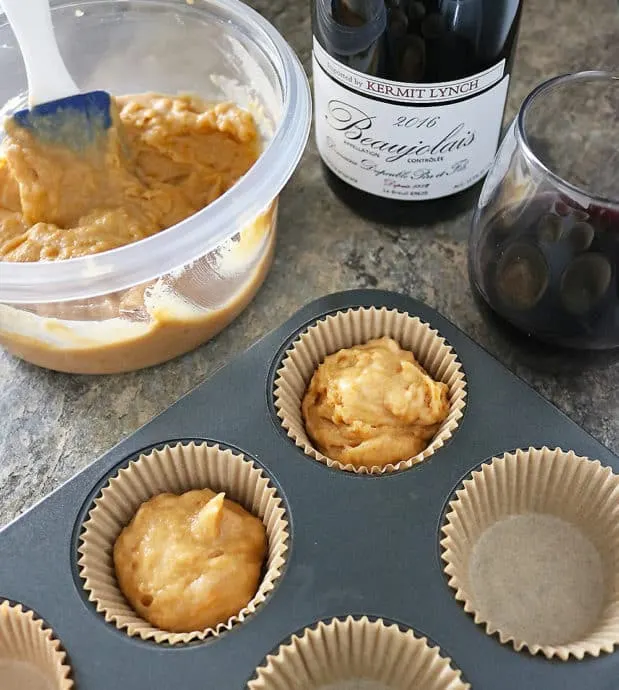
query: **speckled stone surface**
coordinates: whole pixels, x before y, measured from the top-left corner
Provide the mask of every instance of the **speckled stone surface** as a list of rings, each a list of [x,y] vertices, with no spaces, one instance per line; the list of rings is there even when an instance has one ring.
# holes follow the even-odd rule
[[[556,355],[508,334],[487,319],[474,304],[468,281],[466,258],[470,213],[431,229],[390,230],[357,218],[335,198],[324,182],[315,147],[311,141],[301,165],[282,196],[279,244],[274,268],[260,294],[239,320],[213,341],[190,354],[152,370],[105,378],[72,376],[40,370],[0,352],[0,525],[11,520],[184,394],[226,361],[276,326],[307,301],[337,290],[368,286],[402,291],[435,307],[613,451],[619,453],[619,353],[595,355]],[[526,0],[509,104],[509,117],[534,85],[550,75],[586,68],[619,68],[619,12],[617,0],[596,0],[594,12],[580,0]],[[251,3],[271,19],[298,52],[309,72],[311,36],[308,3],[304,0],[255,0]]]

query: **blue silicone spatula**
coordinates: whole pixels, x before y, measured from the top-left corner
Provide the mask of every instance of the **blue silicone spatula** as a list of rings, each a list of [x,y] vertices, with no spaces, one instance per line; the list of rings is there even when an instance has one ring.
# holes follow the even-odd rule
[[[16,125],[29,129],[39,140],[52,145],[66,146],[78,152],[89,148],[112,124],[110,94],[104,91],[80,92],[68,71],[60,54],[54,33],[48,0],[0,0],[0,9],[3,9],[20,46],[26,70],[29,94],[29,108],[13,113],[12,118]]]

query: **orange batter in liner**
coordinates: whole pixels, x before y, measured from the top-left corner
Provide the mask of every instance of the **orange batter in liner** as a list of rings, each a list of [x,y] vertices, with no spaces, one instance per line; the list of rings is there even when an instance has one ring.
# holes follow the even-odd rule
[[[314,373],[302,402],[302,412],[307,432],[317,449],[333,460],[359,467],[380,467],[414,457],[426,448],[449,412],[448,388],[446,384],[434,381],[417,361],[413,353],[403,349],[393,339],[384,337],[361,345],[343,349],[327,357]]]
[[[254,596],[260,582],[261,570],[267,551],[266,530],[261,520],[246,511],[239,505],[208,489],[188,491],[180,496],[168,493],[159,495],[142,504],[130,524],[124,528],[115,543],[113,556],[116,573],[121,590],[138,614],[155,626],[170,632],[190,632],[217,626],[240,612]]]

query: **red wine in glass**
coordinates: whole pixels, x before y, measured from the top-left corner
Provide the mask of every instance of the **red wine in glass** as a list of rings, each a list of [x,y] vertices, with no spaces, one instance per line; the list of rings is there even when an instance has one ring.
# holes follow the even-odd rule
[[[590,349],[619,347],[619,210],[592,204],[586,209],[558,193],[549,192],[533,196],[505,208],[484,221],[475,250],[472,256],[474,283],[492,309],[522,331],[535,335],[538,339],[561,346]]]

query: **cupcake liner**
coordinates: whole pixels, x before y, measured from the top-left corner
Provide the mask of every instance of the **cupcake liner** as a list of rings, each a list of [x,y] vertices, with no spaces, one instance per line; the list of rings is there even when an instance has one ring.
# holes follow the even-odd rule
[[[252,614],[274,588],[285,563],[288,546],[288,523],[281,499],[263,471],[242,455],[209,444],[191,444],[170,446],[142,455],[110,480],[94,503],[85,523],[81,537],[79,567],[85,590],[107,622],[113,623],[129,635],[172,645],[219,635]],[[159,494],[169,492],[178,494],[200,488],[209,488],[216,492],[225,492],[227,497],[239,503],[248,511],[262,519],[266,529],[268,550],[263,578],[254,597],[239,613],[215,627],[183,633],[172,633],[155,627],[137,615],[118,587],[113,560],[113,546],[120,532],[130,521],[142,503]]]
[[[74,685],[70,677],[70,668],[65,662],[66,656],[58,640],[54,638],[52,630],[46,626],[43,620],[36,618],[32,611],[26,610],[20,605],[13,605],[6,600],[0,604],[0,686],[5,690],[21,690],[21,688],[53,688],[53,690],[70,690]]]
[[[330,315],[311,326],[298,338],[287,352],[277,373],[274,389],[274,401],[278,416],[289,437],[310,457],[337,469],[361,473],[378,474],[409,468],[429,457],[445,444],[455,431],[462,416],[466,397],[466,382],[462,368],[453,349],[437,332],[417,317],[391,309],[374,307],[352,309]],[[433,379],[446,383],[449,389],[450,410],[435,436],[424,451],[411,458],[386,466],[356,467],[327,457],[316,449],[307,435],[301,410],[303,396],[315,371],[327,356],[344,348],[349,348],[383,336],[394,338],[405,350],[412,351],[418,361]]]
[[[449,584],[477,624],[484,624],[488,634],[498,633],[501,643],[511,643],[515,649],[566,660],[571,656],[581,660],[585,655],[599,656],[601,652],[611,652],[619,642],[619,476],[598,462],[558,449],[543,448],[508,453],[485,464],[466,481],[448,506],[441,544]]]
[[[394,624],[387,623],[380,619],[371,622],[366,616],[359,619],[348,617],[343,620],[335,619],[307,629],[300,635],[293,636],[290,643],[281,646],[275,654],[267,657],[264,664],[257,670],[255,678],[248,683],[248,690],[386,690],[468,690],[470,685],[462,681],[460,671],[453,668],[450,659],[441,656],[439,648],[429,645],[426,638],[418,637],[409,629],[404,631]]]

